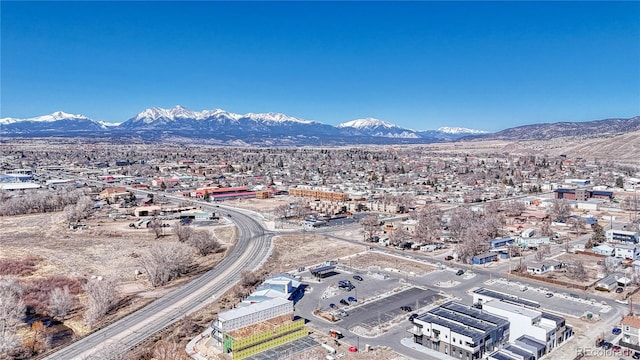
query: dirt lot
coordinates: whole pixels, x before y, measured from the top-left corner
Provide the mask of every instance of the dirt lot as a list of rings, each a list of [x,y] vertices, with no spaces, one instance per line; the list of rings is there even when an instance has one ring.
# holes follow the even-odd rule
[[[85,296],[78,284],[94,275],[119,279],[118,289],[120,301],[116,309],[106,316],[107,323],[148,303],[161,295],[174,285],[186,280],[188,277],[173,281],[165,288],[152,288],[145,275],[140,273],[139,255],[155,243],[177,241],[170,228],[166,228],[166,235],[158,239],[147,229],[137,229],[128,227],[132,220],[124,219],[116,221],[100,215],[87,221],[85,228],[74,230],[68,228],[64,213],[53,213],[6,217],[0,217],[0,238],[2,249],[0,253],[0,263],[5,264],[4,273],[10,272],[18,266],[21,270],[17,276],[27,289],[26,297],[39,314],[45,306],[49,290],[37,285],[43,282],[51,286],[52,281],[62,284],[71,284],[73,292],[76,296],[75,307],[64,323],[78,335],[86,334],[89,330],[82,321],[82,304]],[[229,225],[201,227],[214,232],[227,249],[235,243],[235,226]],[[210,268],[224,256],[224,252],[203,257],[194,256],[193,274]]]
[[[256,199],[258,198],[245,199],[231,200],[223,202],[222,204],[240,208],[255,211],[261,213],[267,213],[272,212],[275,208],[279,206],[288,204],[294,200],[294,198],[286,196],[278,196],[278,197],[266,199]]]
[[[111,276],[120,279],[124,285],[130,282],[138,283],[144,288],[148,288],[144,277],[136,274],[136,270],[140,270],[137,258],[140,253],[156,242],[176,241],[176,238],[168,227],[165,236],[158,239],[148,230],[129,228],[130,220],[115,220],[104,218],[97,218],[89,220],[85,229],[69,230],[63,213],[42,214],[7,217],[0,217],[0,238],[2,242],[2,251],[0,257],[16,259],[31,257],[38,258],[38,266],[33,276],[63,275],[72,277]],[[232,245],[235,241],[235,228],[231,226],[210,227],[225,246]],[[198,265],[204,267],[209,266],[218,261],[222,254],[202,258],[196,257]],[[124,293],[131,286],[123,286]]]
[[[572,277],[568,276],[564,273],[558,271],[550,273],[555,280],[562,281],[584,285],[590,285],[594,283],[597,279],[597,262],[600,258],[589,256],[581,255],[577,254],[565,253],[553,259],[561,262],[571,263],[575,263],[578,261],[582,261],[587,274],[586,280],[580,281]],[[543,277],[547,277],[546,273]]]
[[[381,269],[389,268],[398,270],[404,273],[412,273],[419,277],[435,269],[431,266],[417,261],[413,261],[403,258],[376,252],[365,252],[340,261],[344,264],[356,268],[364,269],[368,270],[372,267],[377,267]]]
[[[274,252],[272,257],[265,267],[271,272],[284,272],[294,270],[300,267],[306,267],[312,265],[317,264],[326,260],[330,260],[360,252],[368,248],[364,245],[354,245],[344,242],[329,239],[320,235],[312,234],[308,234],[285,235],[274,238],[275,247]]]

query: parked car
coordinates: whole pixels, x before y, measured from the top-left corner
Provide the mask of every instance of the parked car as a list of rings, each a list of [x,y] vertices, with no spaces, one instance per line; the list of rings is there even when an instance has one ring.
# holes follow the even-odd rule
[[[401,310],[408,312],[411,312],[412,310],[413,309],[409,306],[401,306]]]
[[[612,348],[612,351],[615,352],[619,352],[621,350],[620,346],[616,345],[615,344]]]
[[[350,304],[344,299],[341,299],[340,302],[340,304],[347,306]]]
[[[358,281],[363,281],[363,278],[359,275],[354,275],[353,278]]]
[[[463,275],[465,271],[461,269],[457,271],[456,274],[458,276],[459,276]]]
[[[337,307],[334,303],[330,303],[329,306],[331,309],[335,309]]]
[[[615,292],[617,293],[621,293],[625,290],[621,287],[617,287],[619,288],[616,288]]]
[[[347,300],[350,302],[357,302],[357,299],[354,297],[349,296]]]
[[[606,341],[602,343],[602,348],[606,350],[611,349],[613,346],[614,345],[610,342]]]
[[[449,255],[445,257],[445,261],[446,260],[448,261],[453,260],[453,256]]]
[[[409,321],[413,322],[413,321],[417,316],[418,318],[418,314],[411,314],[408,319]]]
[[[614,327],[612,330],[612,334],[617,335],[618,335],[622,332],[620,328]]]
[[[632,358],[638,360],[636,359],[640,359],[640,352],[635,351],[632,357]]]
[[[554,295],[554,294],[550,292],[549,292],[544,295],[548,298],[555,296]]]
[[[344,310],[339,310],[338,314],[343,317],[349,316],[348,315],[348,313]]]

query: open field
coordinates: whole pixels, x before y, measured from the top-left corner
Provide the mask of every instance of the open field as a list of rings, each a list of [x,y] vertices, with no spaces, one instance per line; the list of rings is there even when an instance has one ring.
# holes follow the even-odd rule
[[[37,277],[56,275],[63,275],[73,277],[87,277],[94,276],[115,277],[125,284],[129,282],[140,283],[144,288],[146,281],[143,276],[135,274],[142,269],[137,259],[141,253],[157,242],[165,242],[178,241],[169,228],[165,231],[166,235],[158,239],[147,229],[137,229],[129,227],[130,220],[94,219],[87,221],[87,229],[69,230],[63,213],[52,213],[6,217],[0,217],[0,237],[2,241],[2,258],[21,259],[30,257],[38,259],[36,268],[32,276]],[[219,226],[214,231],[218,238],[227,247],[235,243],[235,231],[233,226]],[[195,257],[197,267],[210,267],[222,257],[222,253],[202,258]]]
[[[397,270],[403,273],[410,273],[418,276],[422,276],[435,269],[434,267],[417,261],[413,261],[408,259],[376,252],[367,252],[358,254],[347,259],[341,259],[342,263],[351,267],[368,270],[373,268],[384,269],[388,268]]]
[[[636,164],[640,163],[640,130],[619,135],[613,135],[588,138],[579,137],[571,138],[561,138],[546,140],[520,140],[516,141],[502,140],[461,141],[457,142],[430,144],[426,146],[430,151],[448,153],[465,153],[472,154],[505,153],[520,155],[535,155],[546,154],[553,156],[566,155],[571,158],[581,157],[587,159],[595,159],[609,161],[614,161],[619,163]]]
[[[76,335],[82,335],[90,331],[81,317],[85,295],[80,286],[90,277],[117,278],[119,303],[104,317],[107,323],[147,304],[154,299],[161,296],[173,286],[187,280],[189,276],[174,280],[164,287],[153,288],[142,270],[139,257],[156,242],[177,242],[177,238],[168,227],[165,235],[158,239],[147,229],[137,229],[128,227],[131,220],[114,220],[106,218],[92,218],[86,221],[86,227],[76,230],[69,230],[64,213],[51,213],[5,217],[0,217],[0,236],[2,247],[0,254],[0,267],[3,275],[16,275],[25,289],[25,303],[34,308],[37,314],[45,312],[49,287],[68,284],[75,296],[74,307],[63,324],[72,329]],[[213,231],[227,249],[236,242],[235,225],[221,225],[205,227]],[[203,257],[195,256],[191,274],[196,274],[210,268],[223,258],[224,252]]]
[[[368,248],[364,245],[354,245],[339,241],[331,240],[321,235],[311,234],[307,234],[284,235],[274,238],[275,247],[272,257],[266,266],[272,272],[284,272],[294,270],[300,267],[306,267],[312,265],[317,264],[326,260],[330,260],[360,252]]]

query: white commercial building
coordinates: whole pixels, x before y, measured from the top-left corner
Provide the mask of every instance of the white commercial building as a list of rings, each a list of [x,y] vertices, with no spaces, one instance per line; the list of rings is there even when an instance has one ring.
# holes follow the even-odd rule
[[[619,230],[615,230],[607,230],[605,234],[607,242],[624,242],[637,244],[640,240],[639,237],[638,232]]]
[[[509,341],[514,342],[519,338],[526,335],[539,341],[546,344],[546,353],[548,353],[554,348],[564,341],[570,335],[566,334],[566,327],[563,318],[552,315],[520,305],[509,303],[495,299],[482,304],[482,309],[489,313],[508,319],[510,323]]]

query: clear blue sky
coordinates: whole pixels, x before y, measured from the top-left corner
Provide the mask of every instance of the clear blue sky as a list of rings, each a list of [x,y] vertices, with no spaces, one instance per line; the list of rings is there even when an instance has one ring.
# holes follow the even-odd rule
[[[372,116],[414,129],[432,129],[441,126],[461,126],[492,131],[535,122],[579,121],[640,115],[640,2],[352,2],[191,2],[1,2],[1,117],[29,117],[61,110],[111,122],[123,122],[149,106],[170,107],[179,104],[195,111],[219,108],[234,112],[277,112],[330,124]]]

